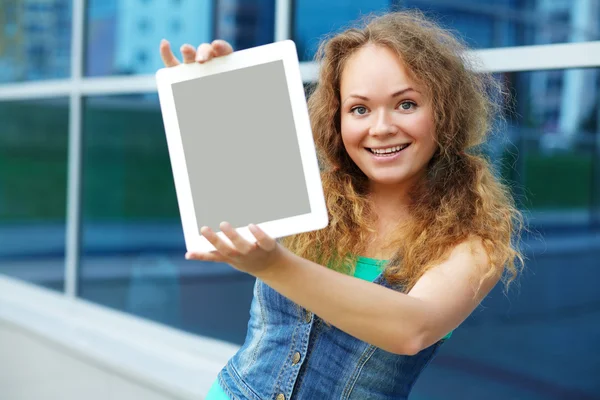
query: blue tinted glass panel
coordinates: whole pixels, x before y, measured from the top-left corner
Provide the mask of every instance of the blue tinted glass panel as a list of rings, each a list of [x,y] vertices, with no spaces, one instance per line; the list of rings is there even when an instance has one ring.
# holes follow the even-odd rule
[[[196,46],[204,42],[209,42],[216,38],[228,40],[236,50],[272,42],[274,29],[274,0],[230,0],[164,1],[150,0],[142,2],[131,0],[89,0],[87,4],[85,75],[93,76],[153,73],[163,66],[158,49],[160,41],[164,38],[169,41],[176,56],[181,60],[180,47],[186,43]]]
[[[363,14],[367,12],[409,9],[419,9],[445,27],[452,30],[474,48],[486,48],[589,41],[600,40],[600,4],[596,1],[583,0],[561,1],[503,0],[484,2],[472,0],[449,1],[445,0],[379,0],[370,2],[355,0],[351,1],[339,0],[326,2],[311,0],[295,1],[293,37],[299,48],[299,55],[304,60],[310,60],[313,56],[319,40],[326,34],[339,31],[343,27]]]
[[[0,1],[0,82],[16,82],[63,78],[70,76],[71,36],[72,0],[27,1],[23,0]]]
[[[211,0],[187,1],[175,2],[171,1],[99,0],[89,0],[86,11],[87,21],[85,41],[86,45],[85,74],[89,76],[152,73],[163,66],[158,49],[162,38],[168,39],[178,56],[180,46],[186,43],[195,44],[211,40],[213,6]]]
[[[80,289],[80,296],[88,300],[192,332],[237,343],[242,343],[246,330],[248,313],[254,280],[251,276],[239,273],[226,264],[184,260],[185,247],[159,103],[157,95],[133,95],[129,96],[99,97],[87,98],[84,107],[84,131],[85,135],[83,201],[83,228]]]
[[[542,33],[535,34],[536,22],[533,14],[535,10],[533,2],[528,0],[499,0],[485,4],[474,0],[453,1],[409,0],[403,2],[400,8],[411,9],[419,9],[442,26],[451,30],[473,48],[487,48],[539,44],[545,40]],[[567,11],[564,7],[559,10],[551,7],[552,13],[557,12]],[[557,36],[552,42],[569,40],[558,40]]]
[[[239,50],[273,42],[274,38],[275,0],[216,0],[215,3],[216,10],[214,24],[215,22],[214,38],[222,39],[226,40],[232,44],[235,50]]]
[[[597,192],[600,181],[598,173],[598,120],[599,90],[593,89],[600,77],[599,69],[572,69],[568,70],[553,70],[502,74],[514,95],[514,113],[507,113],[506,140],[501,144],[501,135],[494,138],[497,144],[495,152],[518,183],[517,189],[521,205],[528,213],[533,222],[543,225],[547,222],[552,224],[581,222],[591,224],[597,201]],[[592,89],[583,91],[584,86]]]
[[[389,9],[390,4],[390,0],[374,0],[370,1],[358,0],[337,0],[325,1],[303,0],[294,2],[293,41],[295,41],[300,60],[310,60],[315,53],[322,36],[330,33],[339,31],[348,26],[350,22],[364,15],[374,12],[381,12]]]
[[[0,120],[2,124],[0,131],[0,273],[58,290],[63,290],[64,275],[66,211],[69,105],[68,98],[28,101],[0,102]]]

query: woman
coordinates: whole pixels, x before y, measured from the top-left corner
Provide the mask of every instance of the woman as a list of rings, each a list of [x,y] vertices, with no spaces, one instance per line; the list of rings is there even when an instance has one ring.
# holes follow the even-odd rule
[[[323,171],[322,177],[331,224],[323,230],[286,237],[279,244],[255,226],[249,226],[257,241],[254,245],[244,241],[227,222],[219,226],[234,245],[228,245],[206,227],[200,230],[218,251],[185,255],[189,259],[225,262],[257,278],[245,344],[220,373],[207,399],[406,399],[416,379],[452,331],[464,321],[503,276],[507,285],[515,277],[522,257],[513,242],[519,233],[521,218],[507,189],[491,174],[489,162],[476,150],[490,129],[497,106],[494,100],[499,87],[487,74],[475,74],[464,54],[465,47],[455,38],[416,12],[398,12],[368,19],[363,24],[325,40],[316,55],[321,67],[318,84],[308,100],[312,127]],[[205,62],[233,51],[226,42],[218,41],[197,47],[182,46],[183,62]],[[164,40],[160,50],[166,66],[179,64]]]

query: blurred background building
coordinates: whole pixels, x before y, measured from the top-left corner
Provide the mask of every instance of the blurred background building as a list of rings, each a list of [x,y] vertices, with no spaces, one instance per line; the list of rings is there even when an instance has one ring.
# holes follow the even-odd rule
[[[600,0],[326,0],[0,0],[0,399],[200,398],[229,355],[243,342],[254,280],[226,265],[184,261],[185,249],[153,73],[162,66],[158,49],[161,38],[169,40],[176,53],[185,42],[196,46],[219,37],[242,49],[285,39],[295,40],[307,85],[315,81],[313,57],[322,36],[339,31],[364,14],[416,7],[462,37],[511,93],[504,116],[486,147],[500,177],[510,184],[531,229],[522,238],[527,261],[519,284],[506,295],[498,285],[481,307],[459,328],[415,386],[413,399],[600,399],[600,157]]]

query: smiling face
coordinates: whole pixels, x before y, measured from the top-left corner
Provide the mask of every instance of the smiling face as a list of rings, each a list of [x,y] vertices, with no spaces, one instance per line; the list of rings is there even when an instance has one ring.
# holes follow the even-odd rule
[[[406,186],[415,182],[424,175],[427,165],[437,148],[431,102],[417,83],[411,79],[407,70],[396,53],[386,47],[369,44],[359,49],[347,60],[340,79],[341,115],[341,130],[342,140],[349,156],[365,174],[369,178],[371,187],[383,185],[395,185]]]

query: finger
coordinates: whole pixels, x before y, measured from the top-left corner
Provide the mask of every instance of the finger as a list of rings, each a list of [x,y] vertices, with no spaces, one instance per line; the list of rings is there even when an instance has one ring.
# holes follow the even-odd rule
[[[216,39],[218,40],[215,40],[211,43],[214,51],[215,57],[224,56],[232,53],[233,51],[231,44],[224,40]]]
[[[261,248],[266,251],[271,251],[275,249],[277,245],[277,243],[274,239],[267,235],[264,231],[254,224],[250,224],[248,227],[251,232],[257,240],[257,245]]]
[[[224,242],[221,238],[208,227],[203,226],[200,231],[203,236],[214,246],[217,251],[227,258],[234,258],[239,256],[239,252],[234,248],[233,248],[228,244]]]
[[[226,222],[222,222],[220,225],[221,230],[231,241],[239,253],[243,254],[247,254],[256,248],[256,245],[249,242],[238,234],[238,233],[230,224]]]
[[[207,43],[202,43],[198,48],[196,54],[196,61],[202,63],[208,61],[214,57],[214,51],[213,46]]]
[[[184,63],[188,64],[191,63],[195,62],[196,52],[195,48],[189,44],[185,44],[181,46],[180,50],[182,54]]]
[[[185,256],[186,260],[194,260],[214,262],[226,262],[226,260],[219,252],[215,251],[201,253],[199,252],[187,252]]]
[[[163,39],[160,44],[160,50],[161,58],[163,62],[166,67],[172,67],[176,66],[180,64],[179,60],[176,58],[171,49],[170,44],[167,40]]]

